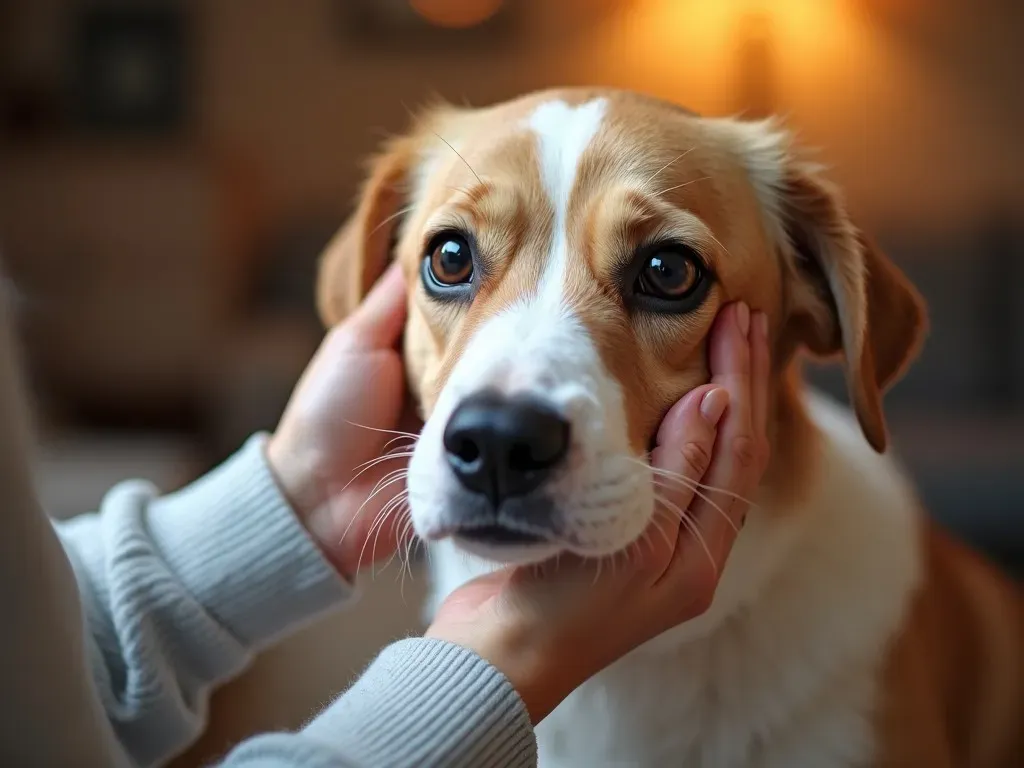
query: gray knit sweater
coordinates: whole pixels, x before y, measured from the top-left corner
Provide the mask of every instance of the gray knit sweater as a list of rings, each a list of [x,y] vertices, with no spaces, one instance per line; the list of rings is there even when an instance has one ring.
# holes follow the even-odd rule
[[[259,650],[323,612],[352,598],[352,591],[322,557],[281,494],[265,462],[260,435],[251,440],[225,464],[187,488],[163,497],[146,482],[130,481],[111,490],[99,511],[54,526],[40,510],[30,479],[28,431],[4,309],[0,305],[0,609],[6,620],[0,636],[0,765],[67,766],[159,765],[182,751],[202,732],[209,690],[239,673]],[[498,671],[465,648],[414,637],[388,646],[354,685],[297,733],[264,734],[239,745],[224,761],[227,768],[442,766],[535,766],[535,740],[526,709],[511,685]]]

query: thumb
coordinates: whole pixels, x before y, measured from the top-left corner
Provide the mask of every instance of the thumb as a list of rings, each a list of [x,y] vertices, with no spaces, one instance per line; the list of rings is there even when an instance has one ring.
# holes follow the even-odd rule
[[[405,324],[407,298],[404,275],[398,262],[392,263],[373,287],[356,310],[339,328],[346,338],[346,348],[350,351],[366,351],[376,349],[392,349],[397,343]]]
[[[500,594],[509,584],[512,574],[512,569],[502,568],[475,578],[454,590],[443,602],[435,619],[435,623],[448,617],[454,612],[460,612],[478,608],[484,603]]]

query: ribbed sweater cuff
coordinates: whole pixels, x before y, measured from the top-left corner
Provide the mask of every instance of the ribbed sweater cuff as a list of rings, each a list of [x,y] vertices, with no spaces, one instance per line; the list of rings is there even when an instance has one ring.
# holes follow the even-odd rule
[[[349,690],[304,729],[307,737],[329,744],[341,744],[353,764],[371,766],[532,766],[536,764],[536,742],[527,709],[510,682],[496,669],[470,650],[444,641],[413,637],[388,646]]]
[[[184,586],[236,638],[251,649],[261,647],[280,634],[343,602],[352,592],[321,553],[291,509],[271,473],[264,454],[265,435],[256,435],[226,462],[196,482],[178,491],[153,501],[149,511],[148,524],[153,541]]]

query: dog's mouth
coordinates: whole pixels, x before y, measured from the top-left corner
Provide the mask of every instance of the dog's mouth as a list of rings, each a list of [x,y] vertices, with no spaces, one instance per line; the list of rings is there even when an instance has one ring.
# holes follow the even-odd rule
[[[455,533],[456,537],[469,542],[480,545],[503,546],[526,546],[546,543],[546,539],[540,535],[512,529],[498,524],[494,524],[481,527],[466,528]]]
[[[519,565],[542,562],[557,554],[562,548],[551,536],[527,531],[498,523],[490,523],[483,525],[461,526],[439,538],[449,538],[462,550],[471,555],[503,565]]]

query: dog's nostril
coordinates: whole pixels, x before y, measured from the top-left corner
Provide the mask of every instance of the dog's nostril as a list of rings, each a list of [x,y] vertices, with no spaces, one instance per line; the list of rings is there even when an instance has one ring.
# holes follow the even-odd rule
[[[471,464],[477,461],[480,457],[481,453],[476,443],[468,439],[464,439],[459,441],[455,449],[452,453],[463,462],[467,464]]]
[[[509,454],[509,464],[512,469],[522,471],[530,471],[538,467],[538,463],[533,457],[530,446],[522,444],[514,444]]]

